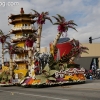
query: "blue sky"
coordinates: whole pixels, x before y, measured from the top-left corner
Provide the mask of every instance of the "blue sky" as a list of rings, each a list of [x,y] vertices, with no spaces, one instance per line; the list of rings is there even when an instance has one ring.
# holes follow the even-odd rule
[[[0,29],[2,29],[3,30],[5,34],[9,32],[11,27],[13,26],[9,25],[8,24],[8,17],[11,13],[14,14],[19,14],[21,6],[22,8],[23,6],[25,13],[31,13],[29,12],[35,13],[30,10],[33,9],[41,13],[43,11],[48,11],[49,13],[49,15],[53,21],[53,22],[57,22],[56,21],[52,16],[56,16],[56,14],[59,14],[65,17],[67,21],[70,20],[74,20],[74,21],[78,26],[75,28],[79,31],[77,32],[71,29],[69,29],[67,37],[68,36],[70,38],[74,38],[79,40],[82,43],[88,43],[89,41],[89,37],[92,36],[93,38],[100,37],[100,27],[99,23],[100,19],[100,0],[11,0],[8,2],[18,2],[19,4],[20,5],[10,6],[6,5],[4,8],[1,4],[0,7]],[[55,38],[58,32],[57,31],[57,26],[52,25],[49,21],[45,21],[47,22],[43,25],[42,39],[41,46],[48,46],[50,42],[52,42]],[[1,3],[5,2],[7,5],[8,1],[9,0],[0,0],[0,4]],[[100,43],[100,39],[96,39],[98,40],[94,40],[93,43]]]

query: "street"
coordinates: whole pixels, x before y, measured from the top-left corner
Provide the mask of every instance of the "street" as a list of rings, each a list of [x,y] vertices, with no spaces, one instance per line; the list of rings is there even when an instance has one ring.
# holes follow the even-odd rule
[[[8,87],[0,87],[0,100],[100,100],[100,80],[87,80],[86,83],[82,84],[75,84],[71,85],[59,86],[54,87],[40,88],[26,88],[14,86]]]

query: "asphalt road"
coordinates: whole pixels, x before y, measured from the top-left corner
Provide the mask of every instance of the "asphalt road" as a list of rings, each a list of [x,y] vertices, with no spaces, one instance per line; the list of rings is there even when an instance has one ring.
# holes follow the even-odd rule
[[[100,80],[87,80],[85,84],[75,84],[71,85],[59,86],[55,87],[41,88],[26,88],[13,86],[11,87],[0,87],[0,100],[100,100]]]

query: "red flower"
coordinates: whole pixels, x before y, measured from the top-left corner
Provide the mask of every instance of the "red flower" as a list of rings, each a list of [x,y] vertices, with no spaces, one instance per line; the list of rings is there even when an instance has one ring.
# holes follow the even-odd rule
[[[3,37],[0,37],[0,42],[3,43],[6,41],[6,37],[5,36],[1,36]]]
[[[39,64],[39,61],[36,60],[34,64],[36,66],[40,65]]]
[[[60,23],[62,24],[58,25],[58,31],[61,32],[61,33],[66,31],[66,25],[64,23]]]
[[[32,47],[34,42],[34,40],[28,39],[27,39],[25,43],[27,47]]]
[[[40,15],[39,16],[37,22],[39,24],[45,24],[45,22],[44,15],[42,14]]]

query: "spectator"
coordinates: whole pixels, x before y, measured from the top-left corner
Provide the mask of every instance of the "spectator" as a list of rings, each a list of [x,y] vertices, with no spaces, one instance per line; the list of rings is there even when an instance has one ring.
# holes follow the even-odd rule
[[[94,63],[93,62],[92,67],[93,75],[95,75],[96,71],[96,64]]]

